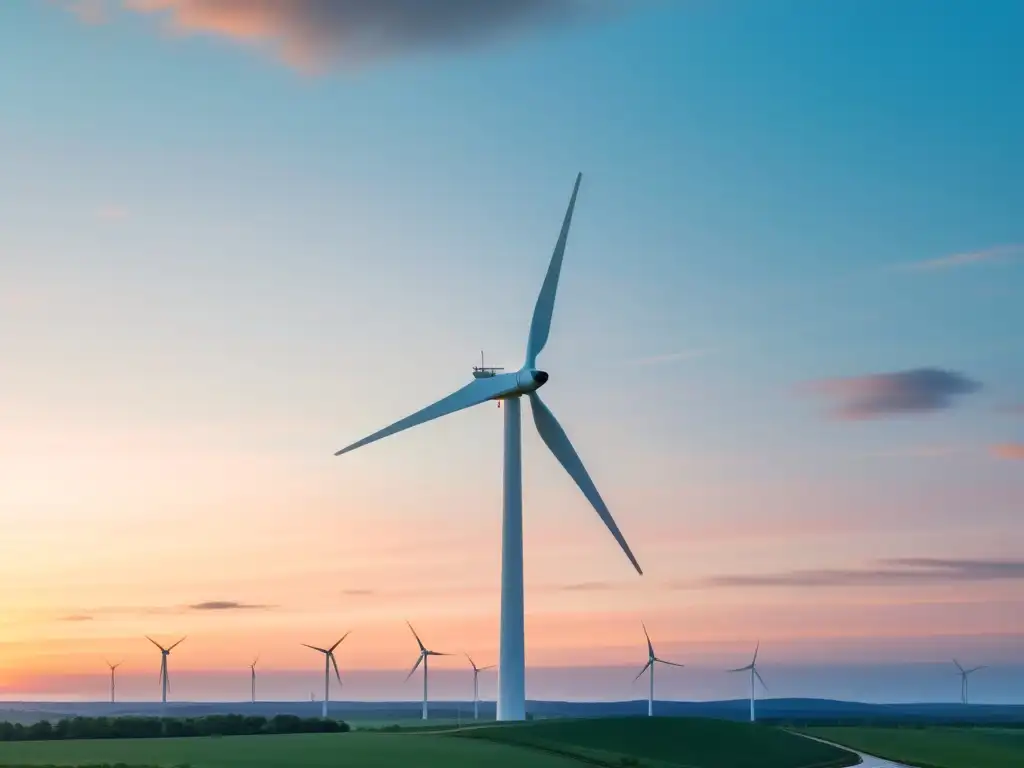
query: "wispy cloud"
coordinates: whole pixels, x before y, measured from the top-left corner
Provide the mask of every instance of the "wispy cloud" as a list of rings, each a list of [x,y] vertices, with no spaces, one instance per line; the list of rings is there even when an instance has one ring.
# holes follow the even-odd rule
[[[128,209],[122,206],[112,205],[101,207],[97,212],[97,217],[106,221],[119,221],[128,218],[129,214]]]
[[[557,591],[578,592],[588,592],[611,591],[619,589],[620,585],[613,584],[609,582],[598,582],[584,582],[562,585],[555,587]]]
[[[998,263],[1012,261],[1024,255],[1024,244],[1007,244],[974,251],[957,253],[902,265],[903,269],[914,271],[929,271],[944,270],[990,263]]]
[[[57,620],[64,622],[85,622],[94,620],[94,616],[83,614],[73,614],[61,617]]]
[[[194,611],[224,611],[247,610],[269,610],[273,606],[262,604],[255,604],[243,603],[235,601],[215,601],[217,600],[197,603],[188,606],[188,609]]]
[[[1024,443],[1004,443],[995,445],[991,449],[992,455],[1000,459],[1011,460],[1024,460]]]
[[[375,594],[375,591],[371,589],[346,589],[341,592],[342,595],[359,597],[366,596],[371,596]]]
[[[65,7],[73,13],[84,23],[92,25],[100,24],[106,21],[108,17],[108,13],[107,0],[57,0],[57,2]]]
[[[421,49],[462,48],[539,27],[574,21],[617,9],[607,0],[386,0],[356,2],[349,0],[124,0],[124,5],[134,12],[165,15],[170,31],[179,34],[207,34],[268,48],[289,65],[307,71],[317,71],[333,60],[351,67]]]
[[[757,574],[731,574],[715,576],[696,582],[675,585],[679,588],[764,587],[858,587],[869,586],[882,587],[915,584],[963,582],[976,582],[1000,580],[1024,580],[1024,560],[915,558],[897,558],[876,561],[877,567],[864,569],[809,569]]]
[[[832,401],[831,413],[834,417],[845,420],[868,420],[908,414],[919,414],[943,410],[951,407],[957,397],[978,391],[982,385],[959,373],[935,368],[922,368],[911,370],[854,377],[829,379],[813,382],[806,387],[809,391]]]
[[[633,365],[654,365],[665,364],[687,360],[703,356],[707,354],[707,350],[701,349],[693,349],[689,350],[682,350],[673,352],[654,355],[630,360],[629,363]]]
[[[939,444],[935,445],[927,445],[909,446],[887,450],[877,451],[869,454],[874,457],[887,458],[920,459],[931,459],[944,458],[967,453],[970,449],[963,446]]]

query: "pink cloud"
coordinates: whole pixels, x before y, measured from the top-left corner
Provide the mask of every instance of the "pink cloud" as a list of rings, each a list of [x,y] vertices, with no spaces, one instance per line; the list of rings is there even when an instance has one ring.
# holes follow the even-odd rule
[[[906,266],[915,271],[929,271],[947,269],[987,263],[1000,262],[1010,260],[1024,253],[1024,244],[1007,244],[974,251],[963,252],[917,262]]]
[[[302,70],[318,70],[328,61],[340,59],[351,65],[392,56],[414,49],[462,45],[491,39],[533,25],[569,20],[597,5],[606,5],[602,0],[435,0],[375,0],[371,3],[334,0],[125,0],[127,8],[142,13],[161,13],[169,16],[171,29],[182,34],[207,33],[241,41],[269,46],[286,62]]]
[[[812,393],[823,396],[833,401],[832,415],[844,420],[868,420],[900,415],[938,411],[951,407],[955,398],[978,391],[980,385],[960,373],[933,368],[923,368],[895,372],[852,377],[827,379],[812,383],[809,388]]]
[[[991,450],[993,455],[998,458],[1009,460],[1024,460],[1024,443],[1005,443],[993,446]]]

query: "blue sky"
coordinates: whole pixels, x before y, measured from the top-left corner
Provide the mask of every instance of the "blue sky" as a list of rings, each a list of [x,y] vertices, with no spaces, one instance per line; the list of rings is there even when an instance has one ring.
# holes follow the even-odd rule
[[[558,616],[575,616],[586,663],[614,664],[639,615],[658,617],[677,650],[713,659],[722,646],[768,636],[783,661],[798,661],[803,643],[828,635],[844,659],[855,637],[867,663],[916,660],[872,627],[894,615],[914,616],[904,633],[1007,664],[1024,625],[987,606],[1019,605],[1024,374],[1018,339],[1024,322],[1024,108],[1016,90],[1024,79],[1020,4],[915,1],[642,3],[607,18],[528,24],[506,38],[472,26],[459,46],[428,26],[398,39],[341,19],[321,25],[316,72],[280,56],[275,44],[311,47],[306,1],[289,17],[246,2],[263,38],[239,41],[239,19],[213,15],[208,0],[163,0],[154,4],[15,2],[0,8],[0,328],[0,406],[8,422],[0,452],[16,480],[0,489],[0,511],[15,547],[46,546],[62,565],[14,556],[0,572],[42,586],[32,599],[6,597],[8,668],[58,675],[29,645],[88,655],[140,635],[139,607],[228,598],[285,610],[207,617],[210,651],[197,651],[196,669],[217,667],[240,632],[265,631],[292,648],[291,630],[334,634],[335,612],[386,637],[391,613],[447,616],[489,650],[495,641],[500,412],[485,407],[338,460],[332,451],[461,385],[482,347],[493,364],[518,366],[532,308],[576,171],[585,174],[546,356],[548,401],[569,432],[647,572],[642,587],[529,428],[525,438],[527,577],[538,665],[569,663]],[[957,562],[925,577],[848,575],[907,557]],[[404,667],[400,622],[393,656],[381,643],[356,668]],[[480,597],[471,610],[451,607],[466,573],[480,573]],[[711,586],[720,577],[791,575],[786,585]],[[828,414],[868,392],[870,418],[843,421]],[[215,564],[234,535],[251,556],[231,555],[232,572]],[[376,605],[338,598],[342,589],[380,592]],[[805,585],[821,569],[842,569],[826,587]],[[596,625],[626,627],[604,644],[593,640]],[[345,53],[358,43],[371,55],[355,67]],[[937,370],[921,387],[900,372]],[[91,621],[59,623],[62,614],[96,614]],[[288,650],[279,666],[301,665],[304,657]],[[170,574],[177,562],[192,562],[187,578]],[[140,574],[131,589],[121,584],[126,567]],[[955,375],[980,385],[956,392]]]

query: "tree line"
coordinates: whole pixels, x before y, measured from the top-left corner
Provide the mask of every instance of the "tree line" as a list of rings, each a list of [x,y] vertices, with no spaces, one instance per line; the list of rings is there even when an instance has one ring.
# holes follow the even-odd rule
[[[0,721],[0,741],[33,741],[87,739],[120,739],[174,737],[223,736],[303,733],[337,733],[350,731],[349,725],[343,721],[315,718],[303,718],[293,715],[281,714],[270,717],[228,714],[186,718],[169,718],[130,716],[108,717],[72,717],[53,722],[45,720],[28,725]]]

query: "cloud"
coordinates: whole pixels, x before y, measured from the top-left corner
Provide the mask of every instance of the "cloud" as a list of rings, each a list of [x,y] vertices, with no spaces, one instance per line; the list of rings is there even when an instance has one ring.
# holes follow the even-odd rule
[[[60,4],[76,15],[83,23],[94,25],[104,23],[108,17],[108,10],[106,0],[55,0]]]
[[[692,584],[677,584],[675,588],[754,587],[850,587],[873,586],[880,587],[916,584],[1005,580],[1024,580],[1024,560],[912,558],[880,559],[876,568],[856,570],[840,569],[819,569],[797,570],[763,574],[737,574],[714,576]]]
[[[320,70],[328,61],[341,61],[352,66],[395,56],[414,50],[450,48],[485,42],[514,32],[580,19],[615,5],[606,0],[394,0],[123,0],[126,7],[136,12],[166,16],[170,30],[180,34],[204,33],[271,48],[284,62],[304,70]]]
[[[105,206],[97,211],[98,218],[109,221],[117,221],[125,219],[129,216],[129,211],[125,208],[121,206],[109,205],[111,206]]]
[[[1011,261],[1024,254],[1024,244],[1005,244],[975,251],[958,253],[936,258],[905,264],[904,268],[914,271],[934,271],[990,263],[997,263]]]
[[[994,456],[1001,459],[1012,460],[1024,460],[1024,443],[1005,443],[993,446],[991,451]]]
[[[341,595],[350,596],[371,596],[375,594],[375,591],[371,589],[347,589],[342,591]]]
[[[608,582],[582,582],[558,586],[556,589],[560,591],[579,592],[611,591],[620,588],[616,585]]]
[[[81,614],[73,614],[65,616],[59,618],[58,621],[67,622],[80,622],[91,621],[95,618],[91,615]]]
[[[268,610],[272,606],[261,604],[250,604],[233,601],[208,601],[190,605],[189,604],[188,609],[194,611],[220,611],[243,610]]]
[[[833,400],[832,415],[843,420],[868,420],[900,415],[933,412],[951,407],[955,398],[978,391],[982,385],[959,373],[935,368],[922,368],[905,371],[846,378],[836,378],[812,382],[809,387],[812,393]]]

